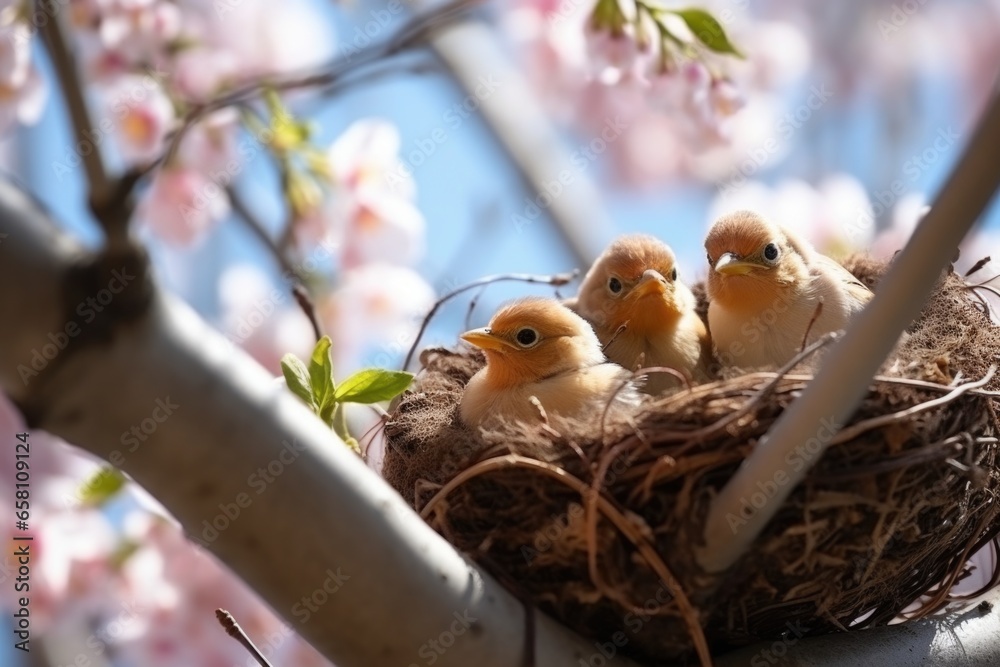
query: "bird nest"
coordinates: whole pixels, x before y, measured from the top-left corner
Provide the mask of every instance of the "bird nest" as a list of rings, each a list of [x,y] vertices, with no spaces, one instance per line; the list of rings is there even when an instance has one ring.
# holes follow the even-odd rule
[[[599,415],[583,423],[540,416],[537,424],[511,423],[487,432],[474,432],[460,423],[457,410],[466,382],[485,363],[481,354],[434,349],[422,353],[423,370],[388,422],[384,476],[437,531],[517,594],[596,642],[594,651],[623,653],[654,665],[718,653],[758,640],[853,630],[934,612],[950,602],[953,586],[969,574],[968,558],[1000,533],[998,418],[1000,381],[992,372],[1000,346],[1000,329],[991,322],[987,308],[963,278],[951,273],[943,277],[907,337],[873,381],[860,407],[816,462],[819,440],[806,442],[787,460],[788,472],[813,464],[804,482],[794,489],[748,552],[722,576],[705,574],[695,560],[710,503],[765,434],[812,378],[808,365],[731,376],[644,402],[627,416]],[[886,265],[858,256],[846,266],[874,289]],[[776,476],[745,501],[747,506],[766,503],[786,477]],[[734,531],[743,517],[732,515]]]

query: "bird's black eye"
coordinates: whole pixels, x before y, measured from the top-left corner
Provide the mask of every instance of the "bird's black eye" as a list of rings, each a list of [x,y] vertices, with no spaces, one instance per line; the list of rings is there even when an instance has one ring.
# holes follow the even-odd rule
[[[616,294],[621,292],[623,286],[620,280],[616,277],[611,277],[608,284],[609,289],[611,292]]]
[[[516,334],[516,341],[523,347],[529,347],[535,344],[538,340],[538,334],[534,329],[528,328],[521,328]]]
[[[676,281],[678,277],[678,273],[676,267],[674,267],[671,272],[670,275],[670,280],[672,281]]]
[[[763,251],[763,255],[764,259],[770,262],[773,262],[778,259],[780,253],[777,245],[773,243],[768,243],[765,247]]]

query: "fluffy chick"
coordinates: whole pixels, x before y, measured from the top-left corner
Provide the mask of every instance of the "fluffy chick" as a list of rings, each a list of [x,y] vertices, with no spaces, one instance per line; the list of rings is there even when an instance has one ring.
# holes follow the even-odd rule
[[[710,267],[707,285],[709,300],[708,321],[717,357],[723,365],[747,368],[781,366],[801,350],[807,330],[811,341],[826,333],[845,328],[851,316],[863,308],[873,295],[871,291],[837,262],[815,251],[809,243],[751,211],[739,211],[720,217],[712,227],[704,243]]]
[[[612,243],[596,261],[584,277],[577,298],[567,304],[592,323],[609,359],[627,368],[663,366],[679,370],[697,382],[708,379],[711,360],[711,348],[707,329],[695,311],[695,299],[689,288],[678,279],[675,257],[669,246],[653,236],[642,234],[621,236]],[[646,379],[645,390],[654,394],[679,385],[678,379],[668,373],[653,373]]]
[[[460,406],[461,420],[468,425],[475,427],[495,418],[536,422],[541,414],[530,398],[535,396],[548,415],[582,418],[602,411],[609,400],[632,401],[636,393],[631,385],[616,395],[622,384],[630,380],[631,374],[620,366],[606,362],[599,341],[586,321],[553,299],[529,298],[509,303],[498,310],[487,327],[467,331],[460,337],[485,351],[487,365],[472,377],[465,390]]]

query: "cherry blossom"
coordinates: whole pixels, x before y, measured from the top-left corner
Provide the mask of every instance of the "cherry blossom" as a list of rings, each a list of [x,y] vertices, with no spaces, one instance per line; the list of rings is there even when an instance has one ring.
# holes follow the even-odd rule
[[[175,117],[174,106],[159,83],[149,76],[126,75],[115,79],[102,90],[106,116],[113,119],[118,147],[123,159],[130,164],[143,164],[151,162],[163,154],[165,142]]]
[[[99,29],[99,35],[102,45],[107,49],[121,54],[126,60],[137,63],[154,61],[162,51],[180,36],[182,21],[181,11],[176,4],[162,0],[112,0],[104,4]]]
[[[363,353],[380,350],[373,365],[387,367],[398,361],[412,343],[421,318],[425,315],[434,302],[434,291],[418,273],[409,268],[378,262],[372,262],[346,271],[337,289],[319,304],[320,313],[334,341],[334,359],[343,372],[357,366]]]
[[[156,173],[150,187],[136,214],[157,237],[176,245],[188,245],[199,241],[214,225],[229,214],[229,201],[222,189],[214,182],[196,170],[184,167],[165,167]]]
[[[643,9],[635,22],[618,25],[618,18],[607,24],[593,20],[594,2],[558,3],[523,0],[510,9],[503,24],[539,94],[557,117],[586,137],[599,133],[606,118],[619,118],[627,127],[620,140],[609,144],[608,153],[617,181],[638,185],[658,183],[669,177],[700,171],[701,153],[728,143],[738,133],[736,123],[749,96],[747,87],[770,79],[757,75],[753,59],[737,64],[710,53],[701,59],[664,53],[660,33]],[[680,18],[667,12],[658,17],[681,42],[690,44],[695,38]],[[728,165],[738,155],[727,153]]]
[[[297,222],[297,234],[302,243],[333,242],[341,248],[341,263],[343,268],[352,268],[368,262],[383,261],[398,264],[412,264],[422,257],[424,250],[425,219],[415,204],[415,186],[411,174],[405,169],[399,156],[400,140],[398,130],[390,123],[376,118],[355,122],[336,140],[327,153],[330,178],[330,191],[324,204]]]
[[[47,97],[45,85],[31,60],[30,50],[31,44],[24,26],[19,23],[2,23],[9,12],[1,12],[0,17],[0,133],[5,133],[18,124],[33,124],[40,118]]]
[[[287,285],[277,286],[257,267],[247,264],[228,266],[219,282],[219,295],[222,317],[222,329],[230,340],[241,347],[272,373],[280,374],[280,359],[287,353],[293,353],[302,358],[308,358],[315,340],[311,325],[295,303]]]

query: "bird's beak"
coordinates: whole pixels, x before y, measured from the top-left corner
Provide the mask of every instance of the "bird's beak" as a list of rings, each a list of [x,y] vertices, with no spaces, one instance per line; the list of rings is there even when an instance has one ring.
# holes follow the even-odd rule
[[[716,272],[725,275],[745,275],[757,268],[757,265],[751,262],[743,261],[739,260],[736,255],[729,253],[724,253],[717,261],[714,268]]]
[[[509,344],[492,334],[489,329],[485,328],[474,329],[461,334],[461,338],[467,342],[479,348],[486,350],[502,350],[510,346]]]
[[[657,271],[650,269],[645,271],[633,290],[632,294],[637,298],[649,295],[661,295],[665,294],[668,288],[668,281]]]

